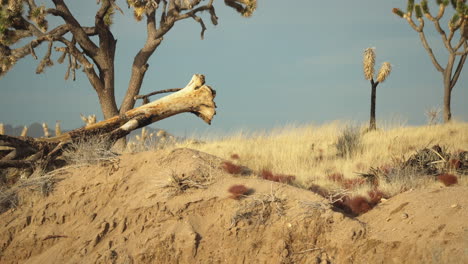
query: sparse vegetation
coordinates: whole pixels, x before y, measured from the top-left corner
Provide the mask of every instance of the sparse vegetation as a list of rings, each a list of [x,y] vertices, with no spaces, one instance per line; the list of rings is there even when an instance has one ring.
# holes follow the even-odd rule
[[[113,159],[118,155],[109,149],[109,144],[104,138],[96,137],[90,137],[90,138],[72,143],[71,144],[70,148],[66,149],[62,155],[63,159],[69,164],[90,164],[95,163],[99,161]]]
[[[339,135],[335,144],[336,147],[338,152],[337,154],[339,157],[350,158],[358,152],[361,148],[361,134],[359,130],[359,128],[355,127],[348,126],[342,131],[341,135]]]
[[[231,193],[230,198],[237,200],[238,200],[241,198],[246,196],[252,192],[252,189],[250,189],[247,187],[243,185],[232,185],[228,190],[229,193]]]
[[[208,185],[212,184],[212,177],[205,175],[187,175],[183,174],[179,175],[179,174],[173,172],[167,182],[160,185],[160,187],[167,190],[167,195],[170,197],[183,193],[191,189],[205,189]]]
[[[272,171],[281,171],[283,175],[295,175],[295,184],[315,192],[334,201],[350,196],[348,204],[352,202],[354,211],[348,206],[352,214],[358,214],[367,209],[362,199],[352,200],[352,197],[363,196],[372,209],[381,197],[390,197],[407,190],[423,188],[430,186],[438,186],[437,175],[448,172],[457,176],[459,185],[468,185],[467,172],[468,158],[465,162],[464,150],[468,148],[468,124],[453,122],[449,124],[413,127],[399,125],[386,127],[371,133],[361,133],[358,127],[351,128],[348,124],[336,122],[319,126],[288,127],[274,130],[269,133],[244,133],[217,140],[203,139],[207,142],[203,144],[184,144],[184,147],[190,147],[228,160],[234,153],[242,158],[242,165],[248,167],[260,177],[268,179]],[[229,162],[235,168],[239,165]]]

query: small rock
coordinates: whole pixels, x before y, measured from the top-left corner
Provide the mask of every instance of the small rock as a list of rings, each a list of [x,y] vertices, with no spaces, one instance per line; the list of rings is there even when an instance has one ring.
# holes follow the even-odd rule
[[[452,203],[451,208],[457,208],[458,206],[458,204],[453,204]]]
[[[380,203],[384,203],[388,201],[388,199],[382,198],[381,197]]]
[[[287,225],[288,228],[291,228],[292,226],[291,222],[290,224],[289,222]]]
[[[386,222],[389,222],[391,219],[392,218],[388,218],[387,217]]]
[[[407,219],[408,218],[408,214],[407,213],[403,213],[401,216],[402,219]]]

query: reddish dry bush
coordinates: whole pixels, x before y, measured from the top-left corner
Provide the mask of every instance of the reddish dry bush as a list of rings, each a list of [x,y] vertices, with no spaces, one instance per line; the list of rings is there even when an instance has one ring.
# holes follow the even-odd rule
[[[237,165],[232,163],[228,161],[224,161],[222,164],[222,168],[227,172],[231,174],[240,174],[243,170],[242,166]]]
[[[369,192],[371,199],[370,201],[362,196],[357,196],[350,198],[349,196],[345,196],[340,200],[333,203],[333,206],[340,209],[345,213],[350,215],[357,216],[367,212],[377,205],[380,201],[383,196],[383,193],[377,190]]]
[[[251,191],[250,189],[243,185],[232,185],[228,190],[231,194],[230,198],[238,200],[244,196],[248,195]]]
[[[343,184],[344,178],[343,174],[339,173],[334,173],[327,176],[327,178],[331,181],[336,182],[341,184],[342,182]]]
[[[438,180],[442,182],[445,186],[450,186],[458,183],[458,180],[456,176],[451,174],[445,173],[438,176]]]
[[[353,214],[355,215],[359,215],[367,212],[372,209],[372,206],[366,198],[362,196],[356,196],[347,200],[347,205],[350,209]]]
[[[232,154],[230,157],[231,159],[236,160],[240,159],[240,156],[237,154]]]
[[[374,189],[370,191],[369,190],[368,194],[370,198],[370,199],[369,203],[373,206],[377,205],[381,200],[381,199],[385,197],[384,193],[381,191],[377,189]]]
[[[461,161],[458,159],[451,159],[449,162],[449,168],[454,169],[459,169],[461,166]]]
[[[353,189],[366,183],[366,180],[364,179],[356,178],[354,179],[347,179],[342,182],[342,186],[346,189]]]
[[[291,175],[275,174],[274,175],[271,171],[263,169],[261,173],[261,177],[264,179],[276,182],[285,183],[290,183],[295,180],[296,177]]]

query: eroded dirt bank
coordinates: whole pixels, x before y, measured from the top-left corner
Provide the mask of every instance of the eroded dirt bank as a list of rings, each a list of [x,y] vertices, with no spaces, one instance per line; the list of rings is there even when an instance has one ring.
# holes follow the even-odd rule
[[[44,198],[36,192],[22,193],[21,205],[0,215],[0,263],[7,263],[385,263],[468,263],[468,187],[454,187],[406,192],[378,205],[375,209],[357,218],[349,218],[338,212],[334,212],[323,198],[311,192],[287,185],[267,181],[250,176],[232,176],[220,169],[221,160],[213,156],[188,149],[178,149],[168,154],[147,152],[123,156],[113,162],[103,164],[70,169],[55,177],[61,178],[50,195]],[[254,189],[247,197],[237,200],[231,198],[227,190],[236,183]],[[174,179],[188,179],[192,182],[179,182],[174,186]]]

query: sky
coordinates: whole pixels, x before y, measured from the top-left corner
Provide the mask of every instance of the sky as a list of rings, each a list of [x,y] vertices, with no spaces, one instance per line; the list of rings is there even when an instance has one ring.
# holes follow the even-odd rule
[[[181,136],[203,133],[228,133],[241,130],[262,131],[293,124],[320,124],[338,120],[343,120],[363,123],[369,120],[371,83],[363,78],[362,53],[368,47],[376,47],[376,72],[383,62],[391,62],[393,69],[388,79],[377,87],[377,125],[390,122],[398,122],[409,125],[421,125],[427,123],[425,113],[429,108],[442,108],[443,98],[442,76],[433,66],[416,33],[404,20],[391,13],[393,6],[405,9],[406,1],[345,0],[323,1],[297,0],[293,1],[259,0],[257,10],[251,18],[243,18],[233,10],[224,6],[223,1],[216,0],[215,5],[219,21],[217,26],[211,25],[208,14],[202,15],[207,25],[204,41],[200,39],[200,25],[192,20],[178,22],[165,37],[163,42],[153,55],[140,94],[169,88],[184,87],[196,72],[206,75],[206,83],[216,90],[217,113],[210,127],[193,114],[184,113],[151,125]],[[83,126],[79,114],[97,114],[100,121],[102,117],[97,97],[84,74],[77,70],[77,81],[64,81],[66,67],[57,63],[40,75],[35,74],[37,62],[29,56],[19,62],[7,75],[0,79],[0,122],[15,125],[26,125],[36,122],[47,122],[51,128],[58,119],[66,130]],[[116,63],[116,91],[118,105],[122,101],[129,79],[132,60],[145,41],[145,22],[134,22],[132,11],[126,8],[125,0],[118,1],[125,14],[116,13],[112,29],[117,40]],[[468,65],[466,65],[452,94],[452,114],[456,120],[468,121]],[[91,25],[97,5],[66,0],[83,25]],[[446,65],[447,52],[432,24],[426,23],[427,38],[441,64]],[[45,50],[37,49],[38,57]]]

